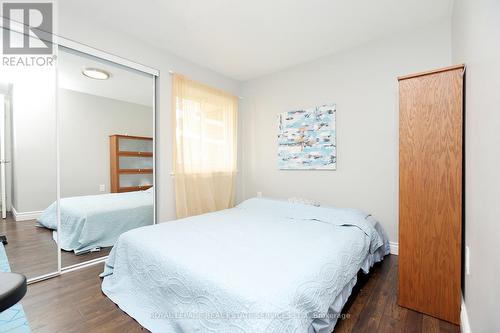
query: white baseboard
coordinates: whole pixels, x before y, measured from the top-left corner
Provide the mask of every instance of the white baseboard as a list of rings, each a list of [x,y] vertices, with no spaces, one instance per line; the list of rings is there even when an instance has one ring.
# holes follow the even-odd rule
[[[44,212],[42,211],[20,212],[19,212],[12,206],[12,213],[15,221],[23,221],[36,219]]]
[[[462,295],[461,304],[460,324],[461,333],[471,333],[471,330],[469,320],[465,303],[463,296]]]
[[[394,255],[398,255],[398,248],[399,246],[397,242],[389,242],[390,248],[390,254]]]

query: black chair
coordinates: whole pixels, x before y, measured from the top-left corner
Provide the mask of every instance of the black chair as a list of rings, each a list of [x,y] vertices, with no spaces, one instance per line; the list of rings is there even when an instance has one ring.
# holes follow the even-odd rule
[[[27,281],[25,276],[21,274],[8,272],[0,272],[0,312],[4,311],[17,303],[24,297],[27,291]]]

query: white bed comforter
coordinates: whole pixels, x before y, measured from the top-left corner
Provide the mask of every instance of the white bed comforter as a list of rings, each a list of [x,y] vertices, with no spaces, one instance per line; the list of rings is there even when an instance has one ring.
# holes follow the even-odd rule
[[[383,245],[382,236],[366,218],[366,214],[353,210],[322,208],[265,199],[250,199],[232,209],[136,229],[122,234],[112,251],[106,265],[102,290],[113,301],[145,327],[154,332],[307,332],[315,318],[325,316],[329,307],[342,290],[357,273],[368,254],[373,252]]]
[[[153,224],[153,194],[151,190],[120,193],[113,193],[63,198],[60,200],[61,220],[60,230],[57,230],[57,206],[56,201],[46,209],[38,219],[38,225],[59,232],[59,243],[62,250],[73,251],[77,254],[85,253],[93,249],[113,246],[122,233],[135,228]],[[57,243],[57,236],[54,232],[54,239]]]

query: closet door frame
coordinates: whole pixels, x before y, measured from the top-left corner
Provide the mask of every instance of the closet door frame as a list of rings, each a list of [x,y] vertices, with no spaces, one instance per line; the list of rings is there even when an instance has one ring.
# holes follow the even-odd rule
[[[153,224],[157,224],[157,208],[156,203],[157,191],[156,187],[157,181],[156,162],[157,146],[157,127],[156,119],[157,115],[157,84],[160,74],[159,70],[144,65],[130,60],[92,47],[78,42],[55,35],[52,35],[54,48],[54,54],[57,60],[59,46],[61,46],[76,51],[141,72],[152,76],[152,81],[153,129],[153,208]],[[60,143],[61,123],[60,119],[58,90],[59,84],[58,79],[59,69],[56,62],[56,68],[55,72],[56,78],[56,91],[54,92],[56,105],[56,203],[57,211],[56,215],[58,230],[60,229],[60,196],[61,192],[60,169]],[[61,251],[58,232],[57,237],[57,271],[28,279],[28,284],[34,283],[62,275],[63,274],[101,263],[107,260],[108,256],[105,256],[62,268]]]

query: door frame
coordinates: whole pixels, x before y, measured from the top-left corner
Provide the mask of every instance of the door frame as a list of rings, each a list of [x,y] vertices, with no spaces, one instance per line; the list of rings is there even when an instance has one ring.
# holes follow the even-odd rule
[[[6,160],[6,113],[7,111],[5,107],[6,100],[6,96],[4,94],[0,94],[0,191],[1,213],[1,218],[6,220],[7,204],[7,184],[6,163],[9,163]]]

